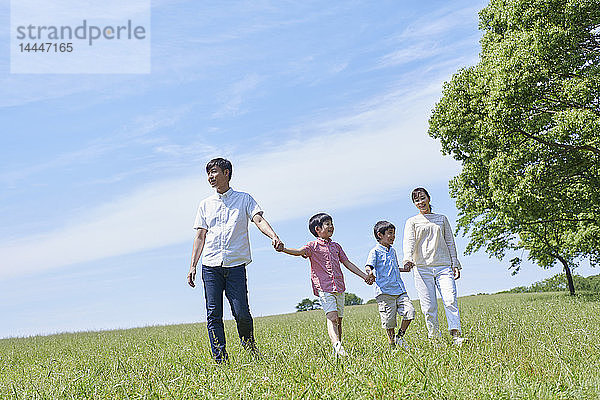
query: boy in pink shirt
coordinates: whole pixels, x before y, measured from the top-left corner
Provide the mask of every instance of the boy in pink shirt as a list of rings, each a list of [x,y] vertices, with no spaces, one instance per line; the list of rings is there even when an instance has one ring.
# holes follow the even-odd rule
[[[343,314],[345,285],[340,263],[344,264],[346,268],[360,277],[370,286],[373,282],[373,277],[364,273],[350,261],[339,244],[331,240],[334,230],[332,217],[325,213],[319,213],[309,219],[309,230],[317,239],[298,249],[283,248],[282,251],[290,255],[309,258],[311,266],[311,280],[314,295],[319,297],[320,303],[326,315],[328,333],[334,348],[335,354],[341,356],[347,355],[341,343],[342,333],[342,320]]]

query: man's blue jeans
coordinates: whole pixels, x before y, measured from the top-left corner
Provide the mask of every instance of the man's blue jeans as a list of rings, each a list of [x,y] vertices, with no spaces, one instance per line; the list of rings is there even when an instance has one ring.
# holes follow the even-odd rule
[[[229,302],[233,315],[236,321],[238,333],[243,346],[247,348],[254,348],[253,321],[249,310],[246,269],[245,265],[233,267],[215,267],[202,265],[202,270],[207,312],[207,326],[212,353],[217,362],[223,362],[228,359],[223,321],[223,291]]]

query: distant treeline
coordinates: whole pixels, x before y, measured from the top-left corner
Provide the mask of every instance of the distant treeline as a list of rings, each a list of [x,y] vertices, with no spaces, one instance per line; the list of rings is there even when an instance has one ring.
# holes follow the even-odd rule
[[[322,308],[319,299],[312,300],[308,298],[300,300],[302,301],[296,305],[297,312],[313,310]],[[345,306],[354,305],[359,305],[363,304],[363,300],[355,294],[347,292],[345,295]]]
[[[524,286],[516,287],[510,290],[501,292],[499,293],[514,293],[537,292],[541,292],[564,291],[568,290],[566,274],[558,274],[554,276],[533,284],[527,287]],[[573,275],[574,285],[577,291],[600,292],[600,275],[596,275],[585,277],[578,275]]]

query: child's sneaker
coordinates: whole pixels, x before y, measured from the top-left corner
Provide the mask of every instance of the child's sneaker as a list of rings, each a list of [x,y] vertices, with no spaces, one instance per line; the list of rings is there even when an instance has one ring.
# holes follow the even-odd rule
[[[461,347],[463,344],[467,339],[463,337],[458,336],[454,336],[452,339],[453,345],[459,347]]]
[[[338,341],[338,342],[334,344],[334,349],[336,356],[346,357],[347,355],[347,354],[343,346],[342,345],[341,341]]]
[[[408,350],[408,345],[404,340],[402,336],[396,336],[395,339],[395,345],[404,349],[404,350]]]

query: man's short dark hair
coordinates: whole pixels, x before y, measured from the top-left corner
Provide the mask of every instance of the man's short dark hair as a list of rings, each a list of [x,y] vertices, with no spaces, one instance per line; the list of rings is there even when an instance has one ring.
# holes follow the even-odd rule
[[[226,159],[222,158],[216,158],[209,161],[206,166],[206,171],[207,173],[215,166],[219,168],[224,172],[225,170],[229,170],[229,180],[231,179],[232,175],[232,165],[230,161]]]
[[[395,231],[395,226],[390,222],[383,220],[384,221],[379,221],[375,224],[374,229],[374,235],[377,241],[381,240],[380,239],[378,235],[378,233],[385,234],[385,232],[389,229],[394,229]]]
[[[322,228],[323,224],[327,221],[332,221],[332,217],[329,215],[325,213],[319,213],[317,214],[312,216],[309,220],[309,231],[316,237],[318,237],[316,230],[317,227]]]

